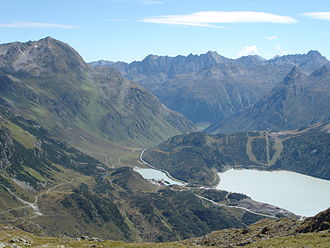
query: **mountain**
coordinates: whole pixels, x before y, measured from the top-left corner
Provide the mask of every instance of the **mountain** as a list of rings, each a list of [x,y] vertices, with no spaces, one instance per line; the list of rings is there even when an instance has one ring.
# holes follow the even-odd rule
[[[19,115],[10,106],[0,107],[0,222],[10,226],[0,225],[0,243],[21,243],[18,245],[34,246],[59,242],[74,246],[101,244],[106,246],[118,245],[118,242],[101,240],[108,239],[125,241],[146,242],[174,241],[204,235],[212,231],[229,228],[243,228],[265,217],[257,213],[236,208],[241,200],[254,204],[247,196],[223,191],[193,187],[166,186],[149,182],[132,169],[127,167],[111,169],[93,158],[62,142],[35,121],[26,119]],[[301,232],[320,231],[325,228],[327,215],[321,214],[318,221],[310,219],[301,227]],[[274,217],[281,217],[285,212],[278,208],[268,206]],[[261,204],[257,202],[258,211],[264,211],[267,207],[260,208]],[[287,223],[289,222],[277,219],[276,223]],[[329,126],[321,126],[323,130],[328,130]],[[10,231],[10,235],[1,235]],[[224,203],[230,201],[229,206]],[[176,242],[175,247],[181,244]],[[129,244],[119,243],[124,246]],[[140,242],[137,246],[142,247]],[[35,236],[30,233],[39,234]]]
[[[330,144],[330,123],[325,124],[317,124],[297,130],[281,131],[277,132],[273,131],[267,131],[245,132],[228,135],[219,134],[213,135],[199,132],[175,136],[163,143],[153,148],[148,149],[144,154],[143,159],[154,166],[167,171],[176,178],[187,182],[202,185],[215,185],[218,181],[217,172],[225,170],[229,168],[243,168],[267,170],[288,170],[328,180],[330,179],[330,156],[328,148]]]
[[[265,130],[268,128],[273,130],[294,129],[318,122],[326,122],[330,120],[330,66],[324,66],[309,74],[303,73],[298,67],[294,67],[281,83],[277,86],[266,96],[262,98],[256,103],[250,107],[245,109],[236,115],[222,122],[210,126],[206,131],[214,133],[231,133],[240,131],[255,130]]]
[[[90,63],[93,67],[106,66],[114,68],[122,72],[124,77],[136,82],[152,92],[169,108],[179,112],[194,122],[203,126],[225,120],[232,115],[255,103],[262,97],[270,92],[290,71],[295,66],[300,66],[305,73],[309,73],[330,62],[317,51],[311,51],[306,54],[300,55],[289,55],[275,58],[270,60],[266,60],[258,56],[247,56],[236,59],[229,59],[222,56],[215,52],[210,52],[200,55],[178,56],[174,57],[150,55],[141,61],[136,61],[131,63],[99,61]]]
[[[215,203],[208,199],[207,190],[200,189],[196,192],[189,188],[173,187],[164,186],[158,183],[152,183],[145,179],[131,168],[125,167],[112,169],[58,139],[34,121],[26,119],[16,114],[9,108],[0,107],[0,223],[11,224],[24,230],[38,234],[53,236],[65,235],[72,237],[79,237],[83,235],[116,240],[157,242],[164,241],[171,241],[203,235],[214,230],[248,225],[264,217],[241,209],[235,209]],[[223,200],[227,192],[219,191],[212,196]],[[248,197],[236,194],[232,201]],[[204,195],[203,199],[199,194]]]
[[[104,68],[92,69],[80,56],[76,51],[67,44],[49,37],[36,41],[31,41],[24,43],[18,42],[0,45],[0,95],[2,104],[11,106],[17,113],[28,119],[36,121],[44,127],[49,129],[58,137],[83,151],[108,164],[118,155],[120,146],[143,146],[157,143],[173,135],[193,130],[195,126],[184,117],[162,105],[157,98],[141,87],[123,78],[120,73],[110,68]]]

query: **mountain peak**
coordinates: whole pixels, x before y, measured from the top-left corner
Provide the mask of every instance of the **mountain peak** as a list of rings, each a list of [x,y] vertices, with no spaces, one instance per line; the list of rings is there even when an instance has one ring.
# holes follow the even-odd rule
[[[160,58],[160,56],[152,54],[148,55],[147,57],[145,57],[144,61],[146,61],[155,60]]]
[[[42,40],[49,41],[59,41],[50,36],[48,36],[46,37],[39,40],[40,41],[44,41]]]
[[[246,55],[248,56],[243,56],[237,59],[237,61],[245,63],[251,63],[256,64],[267,60],[258,55]]]
[[[48,37],[36,41],[20,42],[11,43],[0,45],[0,67],[10,68],[12,70],[18,71],[23,70],[37,76],[41,73],[63,72],[72,71],[81,71],[89,68],[88,66],[77,52],[69,45],[65,43],[48,36]]]
[[[211,50],[207,52],[206,55],[213,56],[221,56],[215,51],[211,51]]]
[[[311,57],[311,56],[316,57],[323,57],[320,52],[319,52],[316,50],[311,50],[306,54]]]
[[[206,57],[207,56],[212,59],[217,63],[221,63],[223,61],[224,57],[219,54],[215,51],[209,51],[206,53]]]

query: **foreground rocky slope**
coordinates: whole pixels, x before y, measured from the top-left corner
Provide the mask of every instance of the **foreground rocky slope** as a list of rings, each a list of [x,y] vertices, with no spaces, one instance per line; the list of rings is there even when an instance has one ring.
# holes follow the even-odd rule
[[[221,231],[217,231],[202,237],[186,240],[181,242],[169,243],[128,243],[103,240],[96,237],[82,236],[75,239],[64,237],[65,238],[35,236],[8,225],[4,225],[0,226],[0,245],[9,247],[15,245],[21,247],[62,247],[108,247],[110,248],[123,247],[121,248],[132,247],[146,248],[157,247],[169,248],[174,247],[219,247],[223,248],[242,247],[254,247],[263,248],[270,247],[277,248],[290,247],[294,248],[309,247],[327,248],[330,241],[329,209],[317,215],[304,221],[298,221],[290,219],[282,219],[274,221],[270,220],[266,220],[242,229],[229,229]],[[301,227],[309,227],[310,232],[301,232]],[[316,229],[310,228],[313,226],[318,228]]]
[[[330,241],[330,208],[312,217],[308,218],[303,221],[294,220],[285,218],[274,221],[275,220],[264,220],[243,229],[232,229],[214,232],[205,236],[198,238],[194,238],[183,242],[184,244],[198,246],[196,245],[222,247],[222,248],[231,247],[293,247],[304,247],[304,245],[308,245],[308,247],[327,247]],[[304,235],[301,233],[309,233],[309,235]]]
[[[52,131],[56,136],[109,165],[112,157],[116,156],[115,152],[120,145],[142,146],[148,144],[155,144],[173,135],[193,130],[193,124],[179,114],[170,110],[162,105],[157,98],[139,86],[125,79],[117,72],[111,69],[104,69],[100,68],[96,71],[89,67],[75,50],[63,42],[48,37],[37,41],[30,41],[25,43],[17,42],[0,45],[0,103],[4,106],[10,106],[19,114],[27,118],[38,122],[44,127]]]
[[[328,148],[330,144],[330,123],[326,124],[317,124],[297,130],[275,132],[271,131],[248,132],[229,135],[212,135],[204,133],[192,133],[183,135],[175,136],[163,143],[153,148],[148,149],[144,155],[144,159],[151,164],[167,171],[176,178],[192,183],[207,185],[214,185],[217,181],[217,177],[216,172],[232,168],[255,168],[265,170],[288,170],[328,180],[330,179],[330,156]]]

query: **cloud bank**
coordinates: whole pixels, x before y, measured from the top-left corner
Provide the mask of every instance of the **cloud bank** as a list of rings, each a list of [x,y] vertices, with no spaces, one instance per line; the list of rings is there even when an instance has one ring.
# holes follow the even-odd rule
[[[323,20],[330,21],[330,12],[310,12],[306,13],[301,14],[303,15],[314,19],[319,19]]]
[[[181,25],[190,26],[213,27],[222,27],[214,24],[235,23],[271,23],[288,24],[297,23],[297,20],[289,16],[285,16],[277,15],[269,13],[262,12],[244,11],[230,11],[226,12],[222,11],[205,11],[182,15],[170,15],[151,17],[145,18],[139,21],[148,23],[169,24]]]
[[[257,54],[258,52],[257,46],[255,45],[251,46],[247,46],[245,47],[238,53],[239,57],[251,55]]]

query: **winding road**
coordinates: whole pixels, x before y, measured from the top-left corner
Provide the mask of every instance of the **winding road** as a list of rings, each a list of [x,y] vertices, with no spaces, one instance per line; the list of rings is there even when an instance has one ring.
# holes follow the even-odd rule
[[[269,218],[277,219],[277,217],[270,215],[259,213],[248,209],[244,207],[227,205],[227,204],[218,203],[212,200],[202,196],[195,193],[193,194],[200,199],[207,201],[215,205],[222,207],[226,207],[231,208],[240,209],[253,214]],[[185,184],[182,186],[188,189],[192,189],[191,187],[187,186],[187,183],[179,180],[170,175],[168,172],[162,169],[158,169],[158,168],[145,161],[143,158],[143,156],[147,148],[146,148],[142,150],[140,156],[140,161],[147,166],[153,169],[164,172],[169,178],[173,180]],[[230,198],[229,200],[228,195],[231,193],[229,192],[228,192],[225,197],[228,202],[231,203]],[[209,189],[205,187],[204,187],[202,188]],[[246,225],[245,223],[242,224]]]

